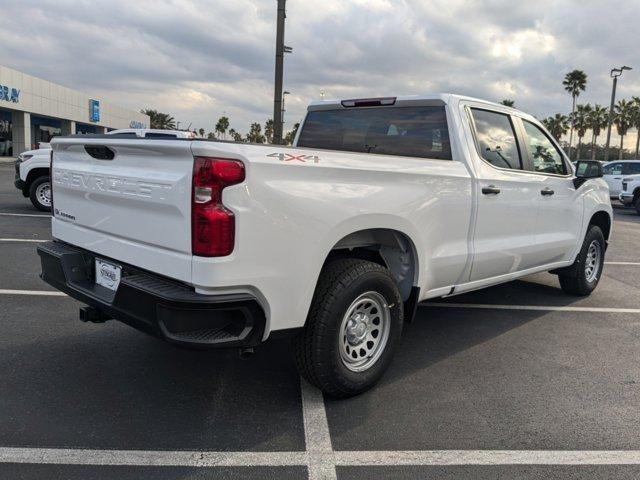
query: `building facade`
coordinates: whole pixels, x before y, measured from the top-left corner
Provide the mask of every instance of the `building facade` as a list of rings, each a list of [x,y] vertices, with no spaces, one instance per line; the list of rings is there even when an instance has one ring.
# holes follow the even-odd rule
[[[87,133],[105,133],[110,130],[124,128],[147,128],[150,122],[149,117],[139,112],[123,108],[110,102],[26,74],[0,65],[0,156],[16,156],[23,151],[38,148],[39,142],[49,142],[53,136]]]

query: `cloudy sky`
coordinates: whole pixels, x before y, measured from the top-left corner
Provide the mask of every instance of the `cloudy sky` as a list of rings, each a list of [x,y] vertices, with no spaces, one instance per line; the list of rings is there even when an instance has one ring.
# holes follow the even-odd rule
[[[498,101],[504,98],[515,99],[517,107],[541,117],[570,110],[570,98],[560,85],[564,75],[575,67],[588,73],[588,87],[580,100],[608,105],[611,85],[609,74],[611,67],[626,64],[638,69],[625,74],[619,86],[619,97],[640,96],[640,11],[637,0],[288,0],[286,42],[295,52],[285,58],[285,89],[292,93],[287,99],[286,126],[300,120],[306,104],[324,92],[326,98],[406,94],[440,91],[461,93]],[[225,111],[235,129],[245,132],[251,122],[267,120],[272,111],[276,0],[0,0],[0,64],[137,109],[154,108],[171,113],[185,127],[212,129],[217,118]]]

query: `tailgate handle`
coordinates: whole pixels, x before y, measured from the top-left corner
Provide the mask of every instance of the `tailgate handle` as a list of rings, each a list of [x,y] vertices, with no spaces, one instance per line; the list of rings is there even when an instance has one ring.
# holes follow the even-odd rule
[[[113,160],[115,156],[114,151],[109,148],[105,146],[85,145],[84,147],[86,152],[92,157],[96,159],[103,160]]]

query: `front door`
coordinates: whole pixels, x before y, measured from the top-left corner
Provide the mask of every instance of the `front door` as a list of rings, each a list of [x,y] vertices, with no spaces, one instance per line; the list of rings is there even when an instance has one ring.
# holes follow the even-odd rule
[[[576,248],[581,242],[580,235],[582,226],[583,208],[583,199],[580,192],[576,190],[573,184],[573,176],[566,160],[559,149],[544,130],[532,122],[522,119],[524,141],[529,160],[529,169],[536,173],[535,188],[539,207],[535,223],[535,230],[537,249],[537,264],[545,265],[570,259]]]
[[[617,198],[622,189],[623,169],[623,162],[612,162],[603,167],[604,180],[606,181],[609,187],[610,195],[611,198]]]

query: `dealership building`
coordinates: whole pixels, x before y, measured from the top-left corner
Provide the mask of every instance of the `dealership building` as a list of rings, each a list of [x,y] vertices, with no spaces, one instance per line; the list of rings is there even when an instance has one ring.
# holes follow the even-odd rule
[[[0,156],[16,156],[23,151],[38,148],[39,142],[48,142],[56,135],[103,133],[114,129],[129,128],[147,128],[149,124],[149,117],[139,112],[123,108],[105,100],[52,83],[0,65]]]

